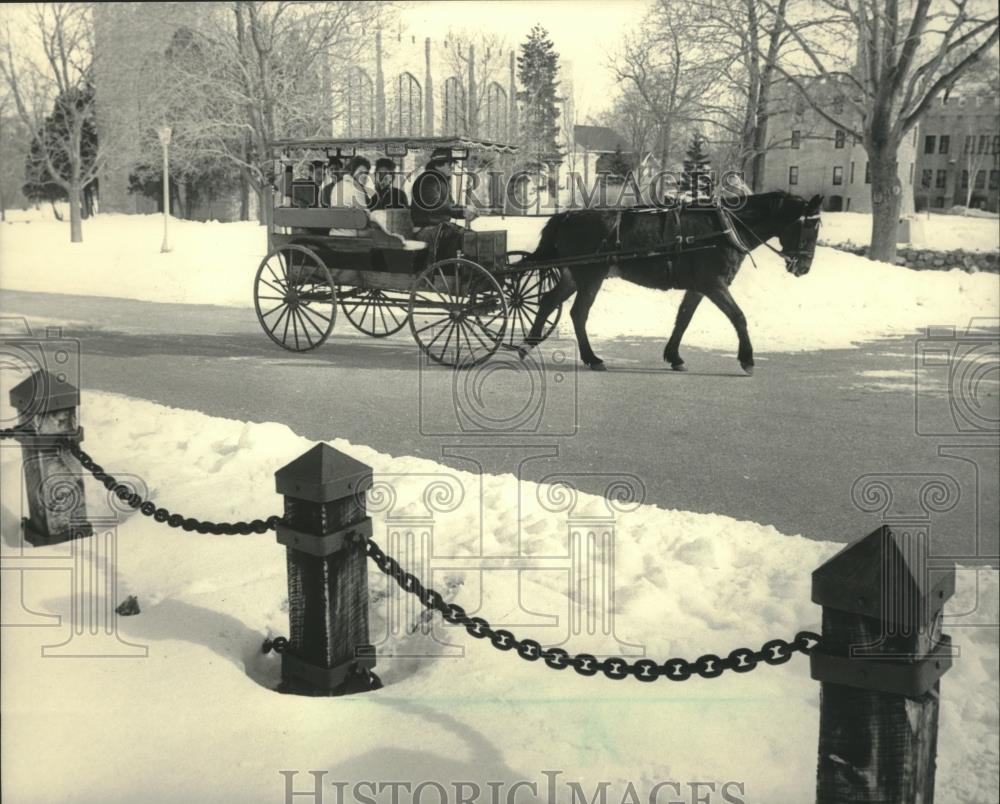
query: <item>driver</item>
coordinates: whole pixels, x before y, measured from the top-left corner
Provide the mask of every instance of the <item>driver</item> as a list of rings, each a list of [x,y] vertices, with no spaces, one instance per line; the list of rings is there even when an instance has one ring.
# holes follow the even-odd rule
[[[412,189],[411,214],[416,231],[414,237],[431,245],[434,259],[454,257],[461,247],[464,228],[452,223],[452,219],[463,219],[470,222],[479,216],[475,207],[456,205],[451,194],[451,181],[454,159],[449,148],[438,148],[433,151],[424,171],[414,182]]]

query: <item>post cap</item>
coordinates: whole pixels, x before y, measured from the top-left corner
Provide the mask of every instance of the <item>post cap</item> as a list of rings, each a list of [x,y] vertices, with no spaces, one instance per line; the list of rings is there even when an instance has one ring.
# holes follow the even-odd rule
[[[275,472],[277,493],[317,503],[329,502],[356,494],[370,484],[372,468],[324,443],[319,443],[299,457]]]
[[[929,572],[928,546],[910,535],[896,533],[888,525],[883,525],[868,535],[846,546],[812,573],[812,601],[824,607],[890,622],[919,627],[928,625],[955,591],[955,568],[953,563],[944,566],[932,565],[933,573]]]
[[[12,388],[9,392],[10,405],[22,414],[31,413],[46,413],[80,406],[80,397],[79,390],[65,379],[63,375],[56,375],[44,369],[40,369]]]

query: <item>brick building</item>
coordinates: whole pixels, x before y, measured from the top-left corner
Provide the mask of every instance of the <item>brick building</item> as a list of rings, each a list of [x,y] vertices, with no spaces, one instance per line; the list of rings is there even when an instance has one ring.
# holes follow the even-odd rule
[[[829,211],[871,212],[871,188],[868,156],[861,142],[845,131],[836,127],[820,115],[802,99],[794,97],[794,89],[787,85],[783,92],[789,97],[775,105],[787,110],[770,117],[768,131],[770,139],[781,144],[769,150],[765,157],[763,189],[768,190],[782,189],[806,197],[819,193],[824,196],[824,208]],[[899,176],[903,191],[903,213],[913,211],[914,187],[917,174],[917,152],[918,133],[914,131],[904,139],[898,154]],[[818,81],[814,90],[829,95],[830,115],[839,118],[846,114],[845,101],[834,87]]]
[[[965,205],[1000,212],[1000,96],[979,94],[966,97],[937,98],[919,125],[916,200],[917,209],[938,209]]]

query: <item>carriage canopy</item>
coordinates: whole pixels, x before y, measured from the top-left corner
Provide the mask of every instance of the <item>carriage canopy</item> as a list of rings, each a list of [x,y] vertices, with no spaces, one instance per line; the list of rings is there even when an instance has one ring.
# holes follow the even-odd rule
[[[433,137],[392,137],[346,138],[284,139],[274,141],[269,144],[273,156],[279,158],[300,158],[307,153],[324,153],[328,156],[351,156],[360,151],[378,151],[390,157],[403,157],[412,151],[427,151],[440,148],[450,149],[454,159],[461,161],[476,153],[512,154],[517,152],[516,146],[504,143],[459,136],[437,136]]]

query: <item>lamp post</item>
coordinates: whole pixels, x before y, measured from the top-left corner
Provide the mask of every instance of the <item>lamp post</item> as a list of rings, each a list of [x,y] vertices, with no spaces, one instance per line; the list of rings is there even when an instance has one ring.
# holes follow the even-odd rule
[[[168,224],[170,211],[169,180],[169,146],[171,139],[171,130],[170,126],[164,125],[157,129],[158,136],[162,147],[163,157],[163,201],[164,229],[163,240],[161,248],[161,253],[165,253],[170,251],[168,239]]]

